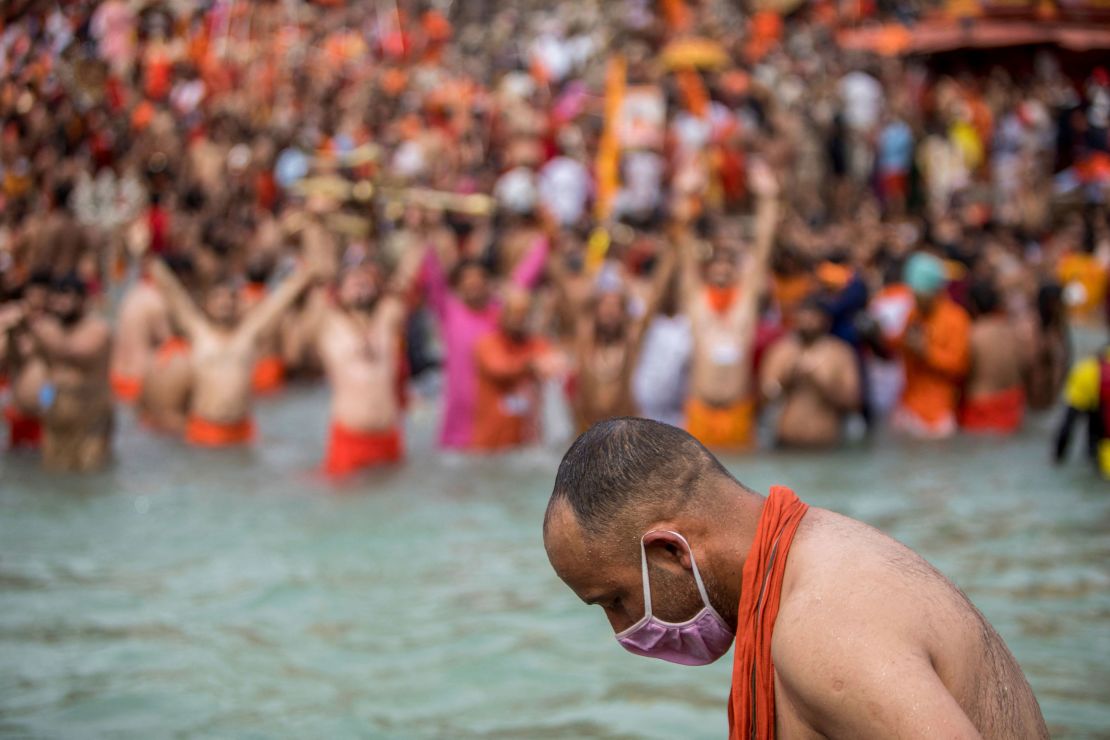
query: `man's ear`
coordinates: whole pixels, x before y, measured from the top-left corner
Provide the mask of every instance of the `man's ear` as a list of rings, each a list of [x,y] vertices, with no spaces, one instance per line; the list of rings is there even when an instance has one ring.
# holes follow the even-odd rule
[[[644,535],[643,541],[646,555],[649,561],[660,567],[674,570],[678,568],[688,570],[692,569],[689,549],[683,538],[674,532],[666,530],[653,530]]]

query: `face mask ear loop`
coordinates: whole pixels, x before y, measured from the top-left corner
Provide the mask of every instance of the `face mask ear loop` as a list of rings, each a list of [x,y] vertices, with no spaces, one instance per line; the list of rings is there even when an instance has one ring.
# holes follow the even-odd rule
[[[681,540],[685,546],[690,557],[692,569],[696,584],[704,606],[713,609],[711,602],[710,602],[693,553],[692,549],[686,539],[680,534],[676,532],[669,532]],[[644,547],[641,540],[641,547]],[[645,571],[645,579],[646,577],[646,569]]]
[[[645,618],[650,618],[652,615],[652,607],[647,560],[646,559],[646,551],[644,541],[645,534],[640,543],[641,549],[642,580],[645,608]]]

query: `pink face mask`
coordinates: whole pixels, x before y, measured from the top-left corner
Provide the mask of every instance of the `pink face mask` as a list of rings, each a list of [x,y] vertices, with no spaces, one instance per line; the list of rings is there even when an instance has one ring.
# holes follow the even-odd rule
[[[735,637],[733,632],[711,605],[692,552],[687,541],[679,533],[671,532],[682,541],[690,555],[693,574],[704,606],[693,618],[681,623],[669,623],[654,617],[652,611],[648,569],[643,539],[641,539],[641,556],[645,614],[637,623],[616,635],[617,641],[627,650],[635,654],[689,666],[705,665],[714,662],[728,651]]]

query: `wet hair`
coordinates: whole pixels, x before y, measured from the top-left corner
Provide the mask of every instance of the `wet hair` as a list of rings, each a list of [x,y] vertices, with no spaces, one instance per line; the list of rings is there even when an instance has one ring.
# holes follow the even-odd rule
[[[192,277],[195,272],[193,261],[188,255],[182,254],[169,254],[164,257],[163,260],[169,270],[179,279],[184,278]]]
[[[970,304],[976,316],[982,316],[994,312],[998,308],[1000,301],[998,292],[990,280],[977,280],[970,286],[969,293]]]
[[[60,208],[68,208],[70,198],[73,188],[72,182],[66,180],[62,180],[54,185],[52,192],[52,198],[55,205]]]
[[[51,291],[55,293],[73,293],[81,297],[85,297],[87,290],[84,281],[74,272],[70,272],[51,283]]]
[[[1062,324],[1064,315],[1063,296],[1063,290],[1061,285],[1054,282],[1041,284],[1037,296],[1037,308],[1041,326],[1045,328]]]
[[[635,511],[655,507],[668,506],[677,511],[706,490],[710,483],[722,481],[737,482],[711,453],[687,432],[667,424],[640,418],[618,417],[595,424],[574,442],[562,459],[544,520],[544,529],[546,533],[553,511],[560,502],[569,506],[580,526],[589,534],[596,535],[612,531],[635,516]]]
[[[32,272],[27,282],[27,286],[32,287],[39,287],[50,288],[54,281],[52,274],[49,270],[40,269]]]

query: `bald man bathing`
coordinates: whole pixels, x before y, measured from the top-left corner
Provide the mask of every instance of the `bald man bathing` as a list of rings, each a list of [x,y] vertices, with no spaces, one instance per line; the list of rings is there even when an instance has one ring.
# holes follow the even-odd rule
[[[910,549],[860,522],[804,504],[788,489],[774,486],[766,498],[738,483],[698,441],[676,428],[648,420],[620,418],[596,424],[575,442],[561,463],[544,523],[545,548],[556,572],[584,602],[602,606],[620,644],[633,653],[687,665],[704,665],[719,659],[735,644],[729,712],[730,738],[1048,738],[1037,701],[1018,664],[994,629],[953,584]]]

